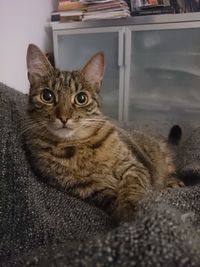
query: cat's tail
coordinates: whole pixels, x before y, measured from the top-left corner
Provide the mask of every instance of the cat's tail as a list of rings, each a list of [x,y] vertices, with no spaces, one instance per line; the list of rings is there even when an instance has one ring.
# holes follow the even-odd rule
[[[178,125],[173,125],[170,130],[169,134],[168,135],[168,143],[172,145],[179,145],[180,142],[182,137],[182,130],[180,126]]]

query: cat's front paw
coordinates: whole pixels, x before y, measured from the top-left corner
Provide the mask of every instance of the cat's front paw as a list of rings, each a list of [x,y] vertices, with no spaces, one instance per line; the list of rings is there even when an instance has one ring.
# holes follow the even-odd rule
[[[166,182],[165,186],[168,188],[176,188],[185,187],[185,185],[182,181],[177,179],[178,178],[171,178]]]
[[[118,203],[118,204],[114,209],[112,215],[113,218],[118,222],[128,222],[133,221],[136,211],[136,206],[131,203]]]

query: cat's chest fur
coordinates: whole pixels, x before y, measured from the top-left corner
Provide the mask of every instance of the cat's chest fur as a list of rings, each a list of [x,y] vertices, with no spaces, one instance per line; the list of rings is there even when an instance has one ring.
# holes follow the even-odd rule
[[[84,177],[93,173],[98,174],[107,174],[114,175],[117,179],[115,171],[117,164],[125,163],[126,158],[128,162],[130,159],[134,160],[134,159],[131,153],[125,145],[120,139],[117,132],[114,132],[108,136],[107,136],[105,140],[90,140],[89,142],[81,144],[59,144],[55,146],[52,146],[49,155],[50,158],[52,155],[58,168],[61,164],[69,173],[69,171],[75,175],[80,175]]]

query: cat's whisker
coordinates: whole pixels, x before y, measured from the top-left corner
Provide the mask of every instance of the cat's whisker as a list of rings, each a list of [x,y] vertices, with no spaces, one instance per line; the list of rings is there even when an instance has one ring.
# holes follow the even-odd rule
[[[39,128],[40,130],[46,127],[44,126],[46,125],[45,122],[30,122],[20,127],[20,136],[24,134],[29,131],[29,135],[31,131],[36,132]]]
[[[30,126],[31,126],[35,127],[44,125],[45,124],[44,120],[42,123],[42,121],[30,120],[23,120],[25,121],[21,121],[20,125],[19,123],[19,128],[22,129],[26,128]]]
[[[89,123],[94,124],[102,123],[102,124],[106,122],[104,119],[90,119],[84,118],[86,119],[80,120],[81,123],[85,123],[85,124]]]
[[[45,125],[46,122],[44,121],[27,121],[22,125],[20,126],[22,127],[26,127],[27,125],[30,126],[28,125],[34,126],[41,125]]]
[[[87,121],[97,121],[98,122],[99,121],[104,122],[107,120],[100,118],[85,118],[82,120]]]
[[[92,128],[100,127],[103,126],[104,122],[82,122],[80,126],[79,125],[80,130],[82,127],[86,127],[87,129],[87,127]]]
[[[40,129],[40,135],[44,135],[43,136],[47,134],[48,132],[47,128],[45,127],[44,127]]]

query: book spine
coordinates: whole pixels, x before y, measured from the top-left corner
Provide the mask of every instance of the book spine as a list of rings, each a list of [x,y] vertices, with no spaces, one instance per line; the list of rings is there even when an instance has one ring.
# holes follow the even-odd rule
[[[164,9],[166,8],[154,9],[152,8],[151,10],[145,9],[147,10],[142,10],[132,11],[131,14],[133,16],[151,15],[162,14],[170,14],[174,13],[174,9],[172,8],[168,8]]]
[[[73,2],[69,1],[71,2],[63,2],[58,4],[58,11],[66,11],[70,10],[81,9],[82,7],[81,3],[79,2]]]

